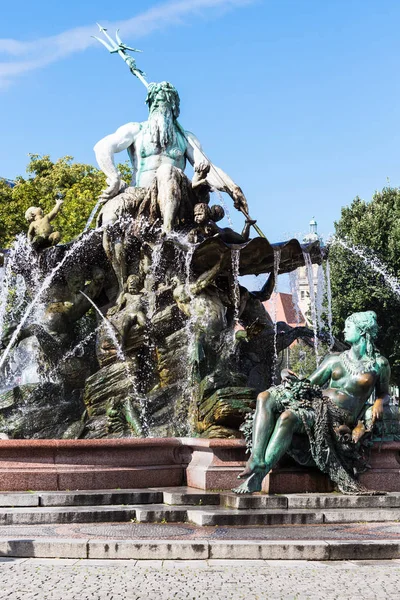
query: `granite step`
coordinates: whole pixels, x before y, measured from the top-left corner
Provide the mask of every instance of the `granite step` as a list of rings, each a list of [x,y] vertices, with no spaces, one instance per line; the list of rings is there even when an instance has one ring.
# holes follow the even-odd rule
[[[137,522],[146,523],[166,523],[191,522],[200,526],[243,526],[260,525],[264,526],[285,525],[303,525],[329,523],[386,522],[398,521],[400,517],[400,509],[354,509],[350,510],[294,509],[265,509],[255,508],[248,510],[219,507],[185,506],[168,506],[164,504],[157,505],[135,506]]]
[[[292,510],[254,509],[250,511],[219,508],[221,509],[209,510],[200,509],[195,511],[188,510],[188,521],[189,521],[201,526],[245,526],[258,525],[263,526],[286,525],[302,525],[319,524],[324,522],[324,516],[323,512],[304,510],[290,511]]]
[[[53,492],[39,492],[39,505],[44,507],[71,506],[85,506],[114,505],[154,504],[163,502],[163,495],[161,491],[154,490],[134,489],[125,489],[123,490],[109,490],[87,491],[73,491],[67,492],[63,491]]]
[[[163,495],[161,491],[154,490],[134,489],[126,489],[122,490],[70,491],[38,492],[6,492],[0,493],[0,507],[30,507],[37,506],[50,507],[73,506],[89,506],[110,505],[155,504],[163,501]]]
[[[221,505],[235,509],[243,510],[267,508],[310,509],[348,509],[363,508],[367,509],[386,508],[400,508],[400,493],[393,492],[386,495],[366,496],[344,495],[334,493],[328,494],[292,494],[282,495],[250,494],[238,495],[231,492],[222,492],[220,495]]]
[[[29,507],[7,508],[0,509],[0,525],[40,525],[49,524],[82,523],[117,522],[126,522],[136,519],[136,509],[132,506],[84,506],[62,507],[53,507]]]
[[[182,486],[183,487],[159,488],[154,488],[163,494],[163,503],[170,505],[192,505],[196,506],[215,505],[220,505],[220,498],[221,494],[217,492],[209,492],[194,488]]]
[[[25,558],[59,558],[120,560],[127,559],[150,560],[198,560],[219,559],[242,560],[297,560],[304,561],[387,560],[400,559],[400,544],[398,540],[389,539],[371,540],[351,540],[343,541],[318,539],[309,541],[291,540],[216,540],[200,539],[196,540],[156,539],[149,540],[139,539],[122,540],[118,539],[80,539],[61,536],[57,538],[40,537],[28,539],[24,538],[6,537],[0,538],[0,553],[2,557]]]

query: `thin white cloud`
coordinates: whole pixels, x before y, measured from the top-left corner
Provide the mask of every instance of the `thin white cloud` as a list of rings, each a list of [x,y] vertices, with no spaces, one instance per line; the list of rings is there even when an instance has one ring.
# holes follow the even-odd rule
[[[90,36],[99,34],[96,24],[74,28],[56,35],[25,42],[13,39],[0,39],[0,54],[7,54],[11,59],[0,63],[0,88],[6,87],[24,73],[39,69],[77,52],[82,52],[97,42]],[[182,23],[187,18],[195,14],[201,15],[205,13],[212,15],[218,11],[244,6],[252,3],[256,0],[169,0],[127,20],[115,22],[100,23],[113,31],[120,28],[124,39],[132,35],[134,45],[136,39],[150,34],[159,29],[164,29],[170,25]]]

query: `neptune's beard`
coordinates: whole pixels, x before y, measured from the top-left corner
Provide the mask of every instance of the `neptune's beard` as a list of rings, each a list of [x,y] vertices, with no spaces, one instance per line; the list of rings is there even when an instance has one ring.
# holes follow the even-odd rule
[[[161,105],[156,108],[150,113],[148,121],[150,132],[151,141],[158,147],[163,150],[172,144],[175,139],[174,117],[172,111],[169,106],[163,106]]]

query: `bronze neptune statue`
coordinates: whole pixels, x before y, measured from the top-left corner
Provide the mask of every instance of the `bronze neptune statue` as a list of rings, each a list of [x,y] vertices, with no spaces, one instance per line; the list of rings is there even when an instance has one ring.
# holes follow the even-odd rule
[[[375,346],[378,329],[376,314],[372,311],[353,313],[345,322],[344,334],[345,340],[352,347],[344,352],[328,354],[308,380],[301,380],[292,372],[286,369],[282,373],[283,383],[259,394],[254,418],[251,455],[244,470],[238,477],[246,479],[234,492],[241,493],[260,491],[264,477],[287,452],[301,464],[315,465],[322,471],[328,474],[343,493],[368,493],[355,478],[355,474],[361,471],[363,462],[360,450],[360,439],[365,431],[362,421],[368,400],[375,390],[375,399],[372,409],[372,421],[382,418],[384,407],[389,401],[388,391],[390,368],[388,361],[378,351]],[[300,449],[298,443],[302,435],[302,441]]]

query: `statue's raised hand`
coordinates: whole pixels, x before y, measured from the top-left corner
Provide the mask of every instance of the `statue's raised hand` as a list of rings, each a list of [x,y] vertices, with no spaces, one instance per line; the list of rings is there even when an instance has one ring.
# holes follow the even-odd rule
[[[238,210],[240,210],[247,214],[249,209],[248,208],[248,204],[243,192],[239,186],[235,186],[232,190],[232,198],[234,202],[234,207]]]

